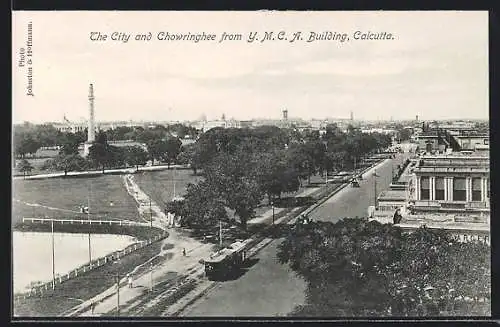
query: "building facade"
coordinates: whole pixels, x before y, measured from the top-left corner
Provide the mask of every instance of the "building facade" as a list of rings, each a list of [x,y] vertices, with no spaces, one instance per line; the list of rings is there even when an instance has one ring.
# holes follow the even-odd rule
[[[490,206],[489,156],[469,156],[456,154],[452,156],[424,156],[419,160],[417,165],[413,170],[414,176],[409,186],[410,200],[409,208],[413,212],[454,213],[458,212],[472,214],[476,213],[489,214]]]

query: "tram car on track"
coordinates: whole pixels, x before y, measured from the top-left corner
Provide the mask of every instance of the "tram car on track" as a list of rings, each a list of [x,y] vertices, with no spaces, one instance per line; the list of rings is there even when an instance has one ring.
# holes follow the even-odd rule
[[[249,240],[241,242],[239,241],[233,243],[229,246],[213,254],[208,258],[204,260],[205,270],[205,276],[207,276],[209,280],[216,280],[223,279],[230,274],[241,267],[247,258],[247,253]]]

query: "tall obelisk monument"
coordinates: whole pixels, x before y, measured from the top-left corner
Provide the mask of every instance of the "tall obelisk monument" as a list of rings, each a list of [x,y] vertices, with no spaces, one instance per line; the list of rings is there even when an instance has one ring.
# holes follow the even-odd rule
[[[94,114],[94,93],[93,84],[89,84],[89,93],[88,97],[89,103],[89,110],[88,129],[87,134],[88,132],[88,136],[87,140],[84,145],[84,156],[88,156],[89,152],[89,150],[95,140],[95,135]]]

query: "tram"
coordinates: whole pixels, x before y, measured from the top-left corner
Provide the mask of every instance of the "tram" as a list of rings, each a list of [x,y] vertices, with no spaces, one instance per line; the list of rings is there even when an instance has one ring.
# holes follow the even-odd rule
[[[239,269],[246,259],[246,253],[248,248],[248,244],[250,240],[242,241],[238,241],[225,248],[220,250],[212,255],[204,261],[205,269],[205,276],[207,276],[209,280],[216,280],[223,279],[236,270]]]

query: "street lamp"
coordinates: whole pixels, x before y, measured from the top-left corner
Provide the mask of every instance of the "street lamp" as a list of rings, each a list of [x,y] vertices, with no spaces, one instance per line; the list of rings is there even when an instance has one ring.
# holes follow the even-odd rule
[[[271,202],[272,208],[272,223],[274,226],[275,220],[275,210],[274,201]]]
[[[150,290],[152,293],[153,289],[153,264],[151,261],[150,270]]]
[[[153,227],[153,218],[152,205],[152,201],[150,197],[149,199],[149,203],[150,219],[150,226],[152,230]]]
[[[323,143],[325,146],[325,188],[328,184],[328,172],[327,163],[326,154],[327,156],[328,143],[327,141],[323,141]]]
[[[376,210],[377,208],[377,177],[379,177],[379,176],[376,171],[376,169],[373,175],[374,179],[374,206]]]
[[[92,189],[92,183],[90,180],[89,185],[89,192],[87,200],[87,210],[88,230],[88,249],[89,261],[89,265],[92,266],[92,261],[91,242],[91,228],[90,209],[90,200]]]

